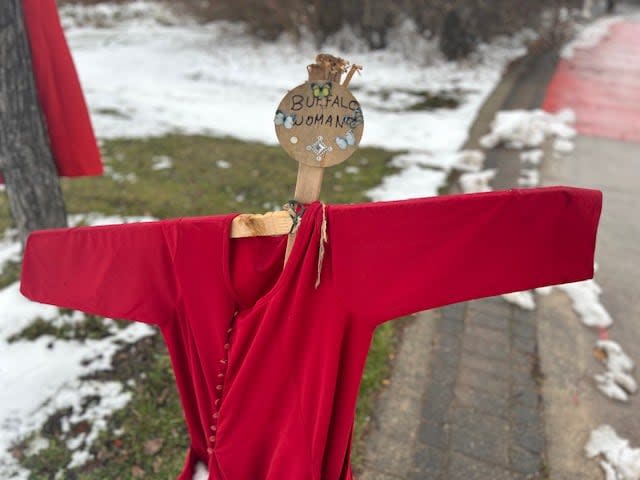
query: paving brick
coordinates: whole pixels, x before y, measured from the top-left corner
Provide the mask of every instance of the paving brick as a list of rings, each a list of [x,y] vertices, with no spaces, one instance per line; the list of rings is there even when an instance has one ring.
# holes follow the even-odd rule
[[[451,450],[499,465],[508,466],[509,462],[508,456],[509,426],[508,421],[467,410],[460,409],[451,414]]]
[[[457,385],[454,394],[456,401],[456,405],[472,409],[478,412],[507,419],[509,418],[509,405],[508,398],[504,396],[500,396],[486,392],[464,385]]]
[[[485,340],[465,335],[462,342],[462,349],[478,354],[485,357],[504,361],[508,361],[509,357],[509,346],[485,341]]]
[[[463,351],[460,359],[462,367],[467,367],[487,373],[507,381],[511,381],[510,367],[509,363],[492,359],[467,351]]]
[[[452,453],[450,459],[450,463],[448,471],[447,480],[518,480],[521,478],[512,472],[504,468],[480,461],[458,453]]]
[[[458,352],[456,352],[442,348],[439,346],[435,346],[433,350],[430,365],[431,370],[434,371],[440,369],[446,370],[445,369],[451,370],[454,372],[454,376],[459,363],[459,356]]]
[[[532,453],[541,454],[544,449],[544,439],[541,423],[533,424],[515,423],[511,425],[511,436],[513,444],[523,448]]]
[[[512,385],[512,400],[514,404],[520,404],[537,409],[539,405],[539,396],[538,391],[534,382],[532,384],[524,385],[520,385],[516,386]]]
[[[463,332],[464,328],[464,317],[460,316],[462,317],[456,318],[442,317],[439,321],[439,331],[442,333],[446,333],[457,336]]]
[[[445,480],[444,476],[446,465],[447,456],[444,450],[438,449],[427,445],[417,444],[415,452],[413,465],[408,474],[409,480],[441,479]]]
[[[533,454],[523,449],[516,447],[511,447],[510,450],[511,468],[516,471],[528,475],[540,473],[542,466],[542,459],[540,454]]]
[[[508,329],[498,330],[481,326],[467,324],[465,328],[465,337],[470,336],[474,339],[478,339],[484,341],[508,346],[510,341]]]
[[[526,337],[514,336],[512,343],[514,349],[523,352],[532,354],[536,352],[537,342],[535,337]]]
[[[511,352],[509,362],[513,369],[518,369],[525,372],[529,378],[532,376],[531,373],[534,367],[536,358],[535,354],[531,353],[515,350]]]
[[[474,308],[470,308],[466,318],[467,324],[471,325],[500,330],[508,330],[510,324],[508,314],[505,308],[505,313],[491,313],[484,311],[479,311]],[[503,310],[493,307],[491,308],[497,310]],[[488,304],[492,306],[494,304]]]
[[[512,330],[512,334],[515,336],[519,336],[527,338],[531,338],[536,339],[537,337],[537,328],[535,324],[526,322],[514,321],[511,326]]]
[[[529,405],[518,403],[513,405],[511,410],[512,418],[515,424],[522,424],[531,426],[533,428],[538,425],[542,425],[541,416],[537,405]]]
[[[466,302],[461,303],[452,304],[441,308],[440,307],[439,311],[442,318],[463,318],[465,314],[467,306]]]
[[[485,392],[489,392],[497,396],[501,396],[508,398],[510,389],[509,382],[494,375],[480,370],[476,370],[465,366],[461,366],[458,378],[458,383],[462,385],[466,385]]]
[[[535,311],[531,311],[520,308],[514,308],[513,311],[512,317],[516,322],[519,321],[528,323],[535,324]]]
[[[455,354],[459,354],[461,340],[459,337],[450,333],[440,331],[437,337],[437,342],[438,348]]]
[[[452,385],[443,385],[430,382],[424,396],[422,408],[422,415],[425,420],[431,421],[437,419],[446,421],[448,417],[448,413],[453,397]]]
[[[449,426],[446,422],[434,420],[430,421],[422,420],[418,429],[418,440],[421,444],[442,449],[446,449],[448,444],[449,434]]]

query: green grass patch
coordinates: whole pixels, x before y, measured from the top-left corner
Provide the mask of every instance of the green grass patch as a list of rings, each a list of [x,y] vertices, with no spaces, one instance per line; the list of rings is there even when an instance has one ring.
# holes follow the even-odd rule
[[[103,176],[61,180],[68,213],[75,214],[94,212],[107,215],[151,215],[158,218],[184,217],[235,212],[262,212],[278,208],[293,196],[298,164],[289,158],[281,148],[227,138],[175,134],[145,139],[121,139],[105,141],[102,150],[108,173]],[[121,380],[133,394],[131,402],[109,419],[107,428],[92,446],[93,459],[82,467],[64,471],[62,478],[90,480],[110,478],[175,478],[183,463],[188,440],[168,355],[160,334],[126,346],[114,357],[114,370],[96,373],[92,378],[103,380]],[[380,184],[383,178],[398,171],[388,164],[395,152],[366,148],[360,150],[346,162],[326,170],[321,198],[328,203],[346,203],[368,201],[364,192]],[[374,406],[376,394],[389,374],[390,359],[397,340],[398,322],[390,322],[380,327],[375,334],[363,379],[357,406],[356,441],[361,438]],[[54,427],[66,413],[62,411],[55,414],[39,435],[49,440],[48,447],[30,456],[26,445],[16,445],[16,455],[32,472],[31,479],[49,479],[70,461],[70,453],[66,446],[69,433]],[[101,338],[109,332],[100,318],[88,315],[81,325],[52,324],[39,319],[15,336],[14,340],[26,340],[48,335],[66,339]],[[0,276],[0,286],[18,280],[19,264],[9,265]],[[5,196],[0,199],[0,229],[12,226]],[[173,165],[169,168],[156,170],[152,167],[167,156]],[[161,443],[159,450],[150,455],[148,445]],[[69,311],[62,310],[60,315],[70,315]]]

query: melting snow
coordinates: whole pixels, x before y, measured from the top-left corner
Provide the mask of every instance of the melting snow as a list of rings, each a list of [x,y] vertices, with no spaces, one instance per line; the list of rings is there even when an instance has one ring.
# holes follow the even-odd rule
[[[3,433],[0,437],[0,478],[27,479],[28,473],[16,461],[10,453],[11,447],[37,433],[52,413],[62,408],[72,407],[71,417],[64,419],[63,429],[68,433],[70,424],[89,419],[90,430],[77,436],[67,435],[68,446],[74,451],[70,466],[78,466],[90,458],[89,448],[101,430],[106,427],[106,420],[114,410],[122,408],[130,399],[119,382],[101,382],[78,379],[94,372],[111,368],[111,360],[124,344],[134,343],[143,338],[155,334],[155,329],[143,323],[133,323],[119,329],[113,320],[105,319],[105,325],[110,334],[106,338],[81,340],[63,339],[44,334],[34,340],[8,340],[40,318],[55,327],[78,324],[84,318],[81,313],[63,314],[55,307],[32,302],[21,295],[17,282],[0,290],[0,409],[0,428]],[[95,214],[69,217],[70,223],[109,224],[133,220],[114,217],[99,217]],[[20,248],[18,243],[5,240],[0,243],[0,260],[16,259]],[[150,217],[136,217],[140,220],[150,220]],[[36,440],[36,448],[44,448]],[[33,441],[28,448],[34,450]]]
[[[493,148],[501,144],[513,149],[532,148],[541,146],[547,137],[557,137],[565,140],[573,138],[576,133],[574,128],[568,125],[573,121],[573,115],[567,110],[553,114],[539,110],[514,110],[498,112],[492,123],[492,131],[480,139],[480,143],[485,148]]]
[[[585,447],[585,453],[588,458],[593,458],[601,455],[605,458],[600,463],[607,476],[607,480],[611,479],[616,480],[640,480],[640,448],[631,448],[629,441],[618,436],[615,430],[610,425],[602,425],[592,431],[589,439]]]
[[[173,167],[173,162],[171,158],[165,155],[161,155],[152,157],[152,163],[153,161],[152,170],[160,170],[169,169]]]
[[[574,56],[576,49],[590,49],[598,45],[608,34],[610,28],[615,24],[623,20],[623,17],[617,16],[600,19],[588,25],[580,31],[576,38],[563,47],[561,53],[561,57],[566,58],[571,58]]]

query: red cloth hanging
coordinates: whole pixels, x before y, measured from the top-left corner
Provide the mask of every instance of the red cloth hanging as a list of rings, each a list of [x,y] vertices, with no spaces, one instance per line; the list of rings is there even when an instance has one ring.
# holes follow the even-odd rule
[[[62,28],[56,5],[55,0],[22,0],[25,27],[30,45],[34,77],[39,101],[45,120],[50,142],[51,149],[59,175],[68,177],[101,175],[103,171],[102,161],[84,97],[73,61]]]

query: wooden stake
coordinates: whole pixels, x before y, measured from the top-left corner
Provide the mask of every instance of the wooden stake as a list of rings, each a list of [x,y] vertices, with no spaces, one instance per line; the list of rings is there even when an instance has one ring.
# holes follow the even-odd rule
[[[294,199],[299,202],[305,204],[318,200],[320,195],[324,171],[323,167],[313,167],[300,162],[299,165]],[[285,255],[285,264],[290,254],[296,237],[295,232],[289,235]]]

